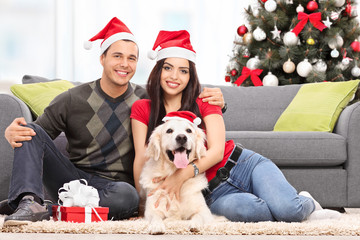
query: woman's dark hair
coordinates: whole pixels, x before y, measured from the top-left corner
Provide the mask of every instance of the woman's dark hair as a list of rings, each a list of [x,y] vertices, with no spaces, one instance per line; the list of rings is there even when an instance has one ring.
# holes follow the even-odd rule
[[[165,117],[166,113],[163,101],[163,91],[160,84],[161,74],[165,59],[162,59],[157,62],[149,76],[146,88],[148,94],[151,101],[151,108],[148,129],[146,139],[147,143],[152,132],[156,127],[162,123],[162,119]],[[201,118],[200,111],[196,102],[196,100],[201,90],[201,85],[200,85],[195,65],[192,61],[189,61],[189,67],[190,79],[187,86],[182,93],[181,108],[178,110],[183,110],[190,111],[194,113]]]

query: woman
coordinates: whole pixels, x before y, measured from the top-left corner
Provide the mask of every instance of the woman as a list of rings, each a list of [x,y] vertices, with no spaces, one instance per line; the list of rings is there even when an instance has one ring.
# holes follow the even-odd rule
[[[207,201],[212,213],[224,216],[232,221],[256,222],[261,221],[275,221],[298,222],[305,220],[314,212],[313,216],[319,218],[333,218],[338,217],[339,212],[328,210],[322,210],[321,206],[305,191],[299,196],[296,191],[287,181],[275,164],[268,159],[252,151],[235,144],[232,140],[225,142],[225,127],[220,108],[203,102],[198,98],[200,87],[195,66],[195,59],[196,55],[190,43],[190,36],[187,31],[160,31],[152,50],[161,49],[152,57],[157,57],[157,62],[149,77],[147,88],[150,100],[140,100],[134,103],[131,116],[132,128],[136,154],[134,165],[134,175],[137,189],[140,189],[138,181],[141,170],[146,159],[144,155],[146,144],[152,131],[161,123],[166,114],[174,111],[183,110],[191,111],[203,119],[202,126],[206,132],[207,140],[207,152],[206,157],[195,161],[195,165],[188,164],[187,168],[177,170],[174,174],[164,179],[154,179],[154,181],[163,181],[159,188],[165,189],[173,197],[179,198],[179,191],[183,182],[197,174],[197,169],[200,173],[205,172],[209,182],[209,190],[206,196]]]

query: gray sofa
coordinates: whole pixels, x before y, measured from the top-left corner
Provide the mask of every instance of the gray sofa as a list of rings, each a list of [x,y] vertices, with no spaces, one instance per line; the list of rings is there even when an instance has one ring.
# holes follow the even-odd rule
[[[333,133],[319,132],[273,132],[272,130],[278,118],[286,108],[298,91],[301,85],[288,85],[275,87],[242,87],[220,86],[228,106],[228,111],[224,114],[227,138],[232,139],[257,152],[271,159],[279,166],[290,183],[299,191],[305,190],[310,192],[324,207],[360,207],[360,101],[346,107],[340,116]],[[5,199],[7,195],[13,156],[13,151],[4,138],[4,131],[7,125],[16,117],[23,116],[28,121],[32,120],[31,114],[25,104],[15,97],[7,94],[0,94],[0,162],[1,166],[0,173],[0,200]],[[61,140],[57,139],[58,146],[63,150],[66,143],[63,136]]]

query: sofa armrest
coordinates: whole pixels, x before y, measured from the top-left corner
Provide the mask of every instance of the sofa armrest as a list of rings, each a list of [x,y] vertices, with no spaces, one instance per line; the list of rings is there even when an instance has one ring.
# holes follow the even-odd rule
[[[17,117],[24,117],[27,122],[32,122],[32,116],[30,111],[26,104],[16,97],[12,95],[8,94],[0,94],[0,156],[0,201],[7,198],[10,179],[11,171],[12,173],[13,154],[13,150],[10,145],[5,138],[4,135],[5,130],[10,123]]]
[[[360,205],[360,166],[360,107],[360,101],[346,107],[342,112],[339,118],[336,126],[333,132],[344,136],[347,140],[347,149],[348,159],[344,167],[346,168],[348,175],[347,195],[348,207],[356,206]]]

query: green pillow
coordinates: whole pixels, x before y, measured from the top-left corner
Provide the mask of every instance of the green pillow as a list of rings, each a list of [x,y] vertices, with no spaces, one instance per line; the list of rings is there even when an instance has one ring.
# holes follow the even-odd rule
[[[274,131],[313,131],[332,132],[334,127],[341,112],[354,95],[358,87],[360,80],[351,80],[353,81],[337,82],[329,82],[305,84],[301,87],[292,101],[279,118],[274,127]]]
[[[16,84],[11,86],[10,89],[13,94],[24,102],[30,109],[34,115],[36,117],[40,116],[44,111],[44,110],[49,104],[56,96],[74,86],[71,82],[64,80],[56,80],[58,81],[44,82],[40,83],[24,84]]]

